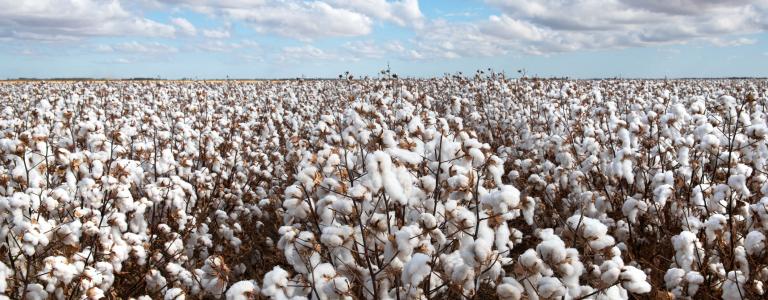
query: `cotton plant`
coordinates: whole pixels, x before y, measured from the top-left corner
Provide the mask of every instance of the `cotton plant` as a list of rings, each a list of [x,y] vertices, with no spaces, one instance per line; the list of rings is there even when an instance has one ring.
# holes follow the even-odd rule
[[[664,296],[690,300],[706,295],[731,299],[763,298],[768,269],[763,263],[768,217],[766,89],[758,80],[609,80],[591,81],[512,78],[502,73],[485,70],[430,79],[401,79],[388,73],[379,78],[306,81],[238,82],[31,82],[0,85],[0,207],[0,299],[97,299],[114,296],[129,299],[355,299],[470,298],[493,293],[504,299],[620,299]]]

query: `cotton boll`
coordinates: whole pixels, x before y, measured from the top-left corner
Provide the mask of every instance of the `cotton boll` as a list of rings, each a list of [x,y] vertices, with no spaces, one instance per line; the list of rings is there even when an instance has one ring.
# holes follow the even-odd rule
[[[430,273],[431,268],[429,266],[431,263],[431,259],[429,256],[422,253],[416,253],[404,267],[402,275],[402,282],[408,286],[414,288],[418,286]]]
[[[605,285],[610,285],[616,282],[619,278],[621,271],[621,266],[615,262],[611,260],[606,260],[601,264],[600,269],[601,274],[600,278]]]
[[[350,296],[352,284],[346,277],[336,276],[328,283],[323,286],[323,290],[326,295],[330,295],[330,298],[341,299],[354,299]]]
[[[319,288],[318,292],[322,292],[321,297],[324,298],[334,294],[334,290],[332,287],[333,282],[333,278],[336,277],[336,272],[331,264],[327,263],[317,264],[311,274],[312,278],[311,283],[315,286]]]
[[[601,223],[599,220],[579,215],[574,215],[566,221],[570,229],[578,234],[583,238],[587,240],[591,248],[596,250],[600,250],[614,245],[615,241],[612,236],[607,235],[608,227]]]
[[[696,235],[688,231],[683,231],[679,234],[672,237],[672,243],[675,250],[675,261],[678,266],[679,267],[686,271],[691,271],[694,264],[699,261],[697,257],[703,257],[703,251],[700,250],[701,245]]]
[[[103,290],[96,287],[90,287],[86,292],[87,299],[94,300],[98,300],[103,299],[105,298],[105,294]]]
[[[387,153],[380,151],[376,151],[371,155],[366,164],[368,168],[370,186],[374,191],[378,191],[382,186],[390,198],[402,205],[407,205],[407,198],[400,183],[394,173],[391,158]]]
[[[202,271],[202,275],[200,279],[200,283],[204,291],[216,297],[220,297],[224,292],[226,288],[230,270],[221,256],[215,255],[217,256],[211,256],[206,259]]]
[[[558,278],[548,277],[541,277],[538,282],[538,291],[540,296],[546,299],[554,299],[564,297],[566,294],[566,289],[563,285]]]
[[[665,286],[668,290],[672,290],[680,286],[683,280],[685,275],[685,271],[681,269],[677,268],[668,269],[664,277]]]
[[[750,197],[751,193],[746,185],[747,175],[743,174],[732,174],[728,179],[728,185],[735,191],[736,191],[745,197]],[[750,171],[749,173],[751,173],[751,169]]]
[[[284,270],[278,266],[275,266],[271,271],[265,274],[263,283],[263,287],[261,291],[263,295],[271,298],[278,299],[288,299],[289,295],[287,293],[289,286],[289,280],[288,278],[289,274]]]
[[[501,214],[506,213],[512,209],[517,208],[520,202],[520,192],[514,187],[510,185],[503,185],[498,189],[483,197],[481,197],[481,201],[485,204],[489,206],[493,207],[494,213]]]
[[[351,199],[345,197],[337,199],[337,201],[333,202],[332,206],[335,212],[344,215],[348,215],[352,214],[354,208],[354,204]]]
[[[744,285],[746,282],[746,277],[739,271],[730,271],[727,275],[727,279],[723,282],[722,289],[722,298],[726,300],[744,299],[744,295],[746,292]]]
[[[554,239],[545,240],[538,244],[536,248],[536,253],[546,262],[551,265],[554,264],[558,264],[564,260],[567,255],[565,245],[563,241],[558,238]]]
[[[765,241],[766,241],[765,235],[761,232],[757,231],[752,231],[747,234],[744,246],[747,254],[757,256],[763,254],[766,245]]]
[[[538,256],[536,251],[532,249],[528,249],[522,254],[518,258],[518,262],[530,273],[538,273],[542,271],[545,267],[544,263]]]
[[[693,296],[695,296],[698,290],[700,285],[704,283],[704,278],[700,273],[695,271],[692,271],[687,273],[685,278],[688,283],[688,287],[687,291],[688,295]]]
[[[423,161],[423,157],[417,153],[407,150],[394,147],[396,148],[386,148],[386,152],[398,160],[408,164],[414,165],[418,165]]]
[[[7,285],[8,278],[13,276],[13,270],[9,268],[1,261],[0,262],[0,291],[6,291],[8,284]]]
[[[349,226],[333,227],[324,227],[320,240],[323,244],[330,248],[340,247],[344,244],[346,240],[350,238],[354,231]]]
[[[426,213],[422,213],[419,217],[419,223],[424,230],[428,230],[428,231],[436,229],[438,224],[437,225],[437,220],[432,214]]]
[[[604,235],[598,238],[594,239],[593,239],[588,242],[590,247],[595,250],[601,250],[612,246],[616,243],[613,237],[608,235]]]
[[[674,195],[674,189],[672,185],[668,184],[664,184],[659,186],[654,190],[654,200],[659,206],[660,207],[664,207],[667,201],[670,197]]]
[[[632,293],[641,294],[647,293],[651,291],[651,285],[647,282],[646,278],[646,274],[642,271],[634,267],[630,266],[624,266],[620,275],[620,279],[622,282],[622,287],[623,287]]]
[[[32,284],[28,284],[26,287],[26,291],[25,289],[26,295],[25,300],[43,300],[48,299],[49,294],[48,293],[44,288],[43,286],[39,284],[34,283]]]
[[[183,290],[179,288],[171,288],[166,291],[164,296],[164,300],[185,300],[186,295],[185,294]]]
[[[638,216],[646,211],[647,211],[648,207],[646,203],[642,201],[635,199],[631,197],[627,197],[622,207],[622,212],[628,219],[632,224],[636,224],[638,221]]]
[[[455,251],[447,255],[445,254],[440,255],[440,261],[443,267],[443,271],[450,276],[450,281],[461,286],[465,290],[470,290],[474,287],[475,271],[464,262],[459,251]]]
[[[173,233],[173,238],[169,241],[165,243],[165,245],[166,253],[173,256],[173,255],[177,255],[179,252],[180,254],[183,249],[183,242],[181,238],[179,237],[177,233]]]
[[[160,290],[166,286],[167,280],[159,271],[155,269],[151,269],[147,274],[145,274],[144,280],[147,285],[147,287],[153,290]]]
[[[705,230],[708,242],[711,243],[715,240],[716,237],[722,233],[727,223],[727,219],[726,216],[719,214],[713,214],[705,223],[706,228]]]
[[[496,287],[496,292],[499,298],[503,300],[516,300],[521,299],[524,291],[524,287],[516,280],[512,277],[504,277],[501,284]]]

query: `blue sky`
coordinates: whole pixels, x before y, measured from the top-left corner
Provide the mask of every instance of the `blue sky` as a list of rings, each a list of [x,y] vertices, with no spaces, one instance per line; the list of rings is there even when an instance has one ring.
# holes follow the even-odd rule
[[[424,77],[489,68],[513,73],[525,68],[530,75],[584,77],[683,77],[768,76],[768,0],[549,0],[535,1],[513,0],[321,0],[311,1],[287,0],[0,0],[0,78],[33,77],[83,77],[244,78],[333,77],[345,71],[374,76],[389,63],[394,71],[402,75]]]

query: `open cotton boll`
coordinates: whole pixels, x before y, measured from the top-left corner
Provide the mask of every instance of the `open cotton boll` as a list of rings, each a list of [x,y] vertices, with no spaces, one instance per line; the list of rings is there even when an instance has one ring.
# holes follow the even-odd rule
[[[542,259],[544,261],[551,265],[554,264],[558,264],[563,261],[567,257],[567,253],[564,242],[558,238],[552,239],[545,240],[540,243],[536,246],[536,252]],[[524,265],[533,263],[533,261],[528,262],[522,264]],[[521,260],[523,257],[521,255]]]
[[[164,295],[164,300],[185,300],[186,296],[184,292],[181,288],[171,288],[166,291]]]
[[[521,299],[524,292],[524,287],[516,280],[512,277],[504,277],[501,284],[496,287],[496,292],[500,300],[517,300]]]
[[[622,282],[622,286],[630,292],[637,294],[642,294],[647,293],[651,291],[651,285],[646,281],[647,276],[644,272],[634,267],[630,266],[624,266],[621,273],[619,277]]]
[[[540,199],[529,196],[523,198],[522,203],[522,208],[521,210],[525,221],[528,225],[532,225],[534,221],[534,219],[533,219],[536,206],[536,203],[540,201],[538,200]]]
[[[749,175],[741,174],[732,174],[728,179],[728,185],[735,191],[739,193],[745,197],[750,197],[751,193],[748,188],[746,184],[747,176]],[[750,171],[749,173],[751,173],[751,169]]]
[[[402,282],[408,286],[412,287],[416,287],[430,274],[431,270],[429,265],[431,262],[431,257],[425,254],[421,253],[417,253],[412,256],[409,262],[405,264],[402,275]]]
[[[227,281],[230,271],[224,260],[221,256],[216,255],[207,258],[202,269],[202,275],[200,279],[200,283],[204,291],[216,297],[220,297],[224,292],[227,286]]]
[[[253,280],[245,280],[234,283],[227,291],[226,294],[226,300],[249,300],[258,298],[258,295],[260,291],[257,282]]]
[[[400,183],[393,170],[392,162],[390,157],[386,152],[376,151],[368,158],[367,164],[370,182],[374,192],[378,191],[382,186],[389,197],[400,204],[405,206],[407,203],[407,198]]]
[[[330,226],[322,228],[322,234],[320,238],[321,243],[322,243],[330,248],[339,247],[344,244],[345,240],[349,239],[354,232],[354,230],[348,226],[344,226],[334,227]]]
[[[13,270],[9,268],[1,261],[0,262],[0,295],[6,291],[8,286],[8,278],[13,276]]]
[[[723,232],[727,223],[727,217],[723,215],[719,214],[714,214],[706,221],[705,226],[706,226],[705,231],[707,238],[707,242],[712,243],[717,236]]]
[[[311,274],[312,281],[311,282],[314,286],[319,287],[318,292],[321,292],[321,298],[326,298],[329,296],[334,294],[332,287],[328,287],[329,284],[333,284],[332,278],[336,277],[336,272],[332,265],[328,263],[323,263],[316,265]]]
[[[464,262],[459,251],[455,251],[449,254],[440,254],[440,260],[444,273],[450,276],[450,281],[461,286],[465,291],[474,287],[475,271]]]
[[[413,165],[418,165],[423,161],[423,157],[417,153],[407,150],[400,148],[395,147],[391,148],[386,148],[386,152],[399,161],[407,163]]]
[[[627,197],[622,207],[622,212],[628,219],[630,223],[635,224],[638,222],[638,216],[648,210],[648,205],[643,201],[631,197]]]
[[[599,269],[601,273],[600,278],[603,283],[607,285],[611,285],[617,281],[621,272],[621,266],[616,262],[612,260],[606,260],[601,264]]]
[[[162,151],[160,159],[157,160],[156,169],[157,174],[165,174],[174,169],[178,164],[174,157],[173,151],[170,149],[164,149]]]
[[[695,271],[692,271],[687,273],[685,279],[688,283],[688,288],[687,292],[689,296],[695,296],[698,290],[700,285],[704,283],[704,278],[700,273]]]
[[[744,244],[745,249],[747,254],[752,255],[760,255],[764,253],[766,244],[765,242],[766,240],[765,235],[761,232],[755,230],[748,233],[746,237]]]
[[[26,294],[25,300],[43,300],[48,299],[49,294],[48,293],[41,284],[33,283],[27,285],[25,290],[25,294]]]
[[[674,195],[674,188],[672,185],[668,184],[663,184],[654,189],[654,201],[662,208],[664,207],[668,199]]]
[[[262,289],[261,291],[263,295],[269,297],[273,299],[289,299],[290,295],[286,293],[289,291],[289,273],[278,266],[275,266],[271,271],[265,274]]]
[[[494,213],[499,214],[507,213],[510,210],[518,207],[520,202],[520,191],[513,186],[509,185],[503,185],[496,190],[492,192],[481,197],[481,202],[493,208]]]
[[[667,270],[665,274],[664,279],[665,285],[668,290],[672,290],[680,287],[684,277],[686,273],[684,270],[677,268],[672,268]]]
[[[598,220],[580,215],[574,215],[566,221],[571,230],[585,239],[586,239],[592,249],[600,250],[614,245],[615,241],[612,236],[607,235],[608,227]]]
[[[543,277],[539,279],[537,291],[539,292],[539,295],[545,299],[555,299],[560,298],[565,296],[567,292],[566,288],[558,278],[550,277]]]
[[[746,282],[746,278],[741,271],[731,271],[727,273],[727,277],[722,286],[722,293],[721,297],[725,300],[732,300],[743,299],[746,292],[744,285]]]

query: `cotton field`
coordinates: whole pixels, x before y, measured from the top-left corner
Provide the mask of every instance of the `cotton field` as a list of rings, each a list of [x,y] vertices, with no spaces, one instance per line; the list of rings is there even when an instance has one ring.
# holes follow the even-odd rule
[[[166,81],[0,82],[0,299],[571,299],[755,299],[768,297],[768,240],[768,80],[622,80],[578,81],[508,78],[498,73],[480,72],[429,79],[365,79],[266,81]]]

